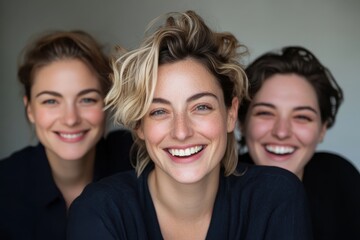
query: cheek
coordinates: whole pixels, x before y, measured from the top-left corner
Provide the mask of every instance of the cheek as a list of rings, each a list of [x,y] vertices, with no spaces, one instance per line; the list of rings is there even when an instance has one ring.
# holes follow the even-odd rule
[[[271,131],[273,127],[273,123],[270,121],[260,121],[256,119],[250,118],[247,122],[245,126],[245,137],[247,142],[256,140],[261,138]]]
[[[91,109],[84,109],[82,112],[82,118],[85,119],[93,125],[96,125],[103,126],[105,121],[106,115],[102,108],[93,108]]]
[[[143,138],[146,139],[146,142],[153,143],[158,143],[166,136],[167,136],[171,128],[170,123],[166,122],[161,122],[163,123],[158,122],[148,121],[144,120],[142,126],[141,125],[142,130]]]
[[[299,126],[295,126],[294,131],[295,132],[298,139],[305,145],[311,146],[315,148],[319,141],[320,137],[320,129],[316,126],[301,126],[297,125]]]
[[[50,111],[45,109],[39,108],[33,108],[32,114],[33,118],[33,119],[32,123],[34,124],[36,128],[46,128],[52,125],[57,118],[58,114],[58,113],[54,111]]]
[[[203,118],[193,119],[193,125],[194,131],[196,131],[208,137],[209,138],[218,138],[222,136],[226,137],[228,133],[227,128],[227,124],[226,119],[222,116],[218,115],[220,116],[214,116],[211,118]]]

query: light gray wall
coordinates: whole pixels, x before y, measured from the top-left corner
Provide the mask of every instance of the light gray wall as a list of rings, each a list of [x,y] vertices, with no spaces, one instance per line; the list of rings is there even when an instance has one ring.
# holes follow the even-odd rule
[[[169,11],[195,10],[216,30],[231,31],[250,48],[251,53],[249,61],[266,51],[292,44],[301,45],[310,49],[332,72],[345,92],[345,102],[340,110],[335,127],[329,131],[325,140],[318,149],[335,151],[345,156],[360,170],[360,155],[358,138],[360,134],[360,114],[358,105],[360,101],[360,83],[359,79],[360,59],[360,1],[356,0],[201,0],[93,0],[64,0],[60,1],[42,0],[0,0],[0,105],[1,109],[0,132],[0,158],[5,157],[15,150],[36,142],[33,132],[25,119],[21,93],[16,77],[17,58],[22,48],[31,37],[45,30],[62,29],[82,29],[89,32],[110,47],[118,43],[128,48],[136,47],[142,37],[147,23],[156,16]]]

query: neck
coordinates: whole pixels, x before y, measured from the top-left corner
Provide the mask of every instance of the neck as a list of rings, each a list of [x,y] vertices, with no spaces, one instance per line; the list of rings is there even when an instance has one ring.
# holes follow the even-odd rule
[[[148,181],[151,195],[156,211],[162,233],[164,237],[173,239],[174,235],[178,239],[188,239],[192,236],[198,236],[200,239],[205,238],[211,219],[214,204],[218,188],[220,166],[198,183],[184,184],[177,182],[166,174],[158,170],[154,170],[150,173]]]
[[[86,154],[83,158],[75,160],[66,160],[55,157],[52,155],[47,153],[48,158],[52,173],[53,178],[56,184],[63,196],[65,200],[67,207],[69,207],[73,200],[80,195],[83,190],[85,186],[91,182],[93,178],[94,165],[95,159],[95,148]]]

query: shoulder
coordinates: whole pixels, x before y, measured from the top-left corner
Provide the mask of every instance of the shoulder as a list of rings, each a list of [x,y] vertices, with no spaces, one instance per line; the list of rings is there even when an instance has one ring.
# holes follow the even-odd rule
[[[89,206],[94,206],[94,208],[98,208],[105,204],[106,205],[114,203],[119,206],[124,205],[124,201],[129,202],[133,201],[137,194],[138,184],[139,179],[136,176],[135,171],[131,170],[130,171],[120,172],[116,174],[104,178],[96,182],[90,184],[86,187],[82,193],[75,201],[73,205],[85,204]]]
[[[297,185],[302,182],[298,179],[294,174],[287,170],[282,168],[270,166],[263,166],[244,163],[240,163],[237,168],[238,173],[239,173],[241,178],[245,179],[247,181],[252,181],[256,180],[263,181],[263,179],[266,179],[272,181],[282,181]]]
[[[344,157],[338,154],[329,152],[316,152],[305,168],[305,173],[312,174],[327,174],[331,175],[335,173],[345,173],[358,175],[359,173],[358,171],[351,162]]]
[[[326,152],[317,152],[305,167],[303,181],[307,188],[317,186],[322,184],[322,186],[336,186],[340,187],[349,186],[360,186],[360,174],[358,170],[347,159],[340,155],[334,153]]]
[[[50,172],[43,147],[40,144],[35,147],[30,146],[15,152],[5,159],[0,161],[0,187],[2,195],[1,199],[2,203],[0,207],[3,211],[5,207],[7,212],[22,209],[22,211],[27,210],[29,205],[24,205],[24,202],[33,201],[33,199],[38,197],[35,190],[39,190],[40,192],[44,192],[44,186],[48,184],[39,180],[44,180],[43,176],[48,174]],[[43,172],[47,170],[47,174]]]
[[[236,187],[248,192],[256,192],[260,194],[265,194],[278,192],[279,197],[280,196],[288,194],[298,194],[304,190],[301,182],[298,177],[289,171],[278,167],[264,166],[253,165],[251,164],[239,163],[238,170],[239,176],[233,176],[228,180],[234,185],[238,185]]]
[[[138,178],[134,170],[131,171],[121,172],[91,184],[86,187],[83,192],[72,204],[69,210],[68,221],[68,233],[69,239],[114,239],[114,237],[118,239],[127,239],[126,236],[135,236],[144,234],[143,207],[141,195],[143,192],[142,184],[146,183],[146,178],[142,175]],[[143,236],[135,239],[145,239]]]
[[[109,177],[104,178],[97,182],[92,183],[87,186],[78,198],[74,200],[69,210],[69,222],[73,222],[76,226],[88,223],[92,226],[98,225],[100,221],[105,226],[116,229],[124,224],[124,219],[129,219],[134,216],[141,216],[141,206],[139,202],[139,186],[138,181],[141,181],[136,176],[135,171],[127,171],[115,174]]]
[[[1,160],[0,161],[0,178],[6,176],[10,177],[19,172],[23,171],[27,172],[29,167],[34,166],[32,165],[37,164],[37,159],[41,157],[44,157],[45,155],[42,145],[39,144],[38,146],[28,146],[11,154],[11,155]]]

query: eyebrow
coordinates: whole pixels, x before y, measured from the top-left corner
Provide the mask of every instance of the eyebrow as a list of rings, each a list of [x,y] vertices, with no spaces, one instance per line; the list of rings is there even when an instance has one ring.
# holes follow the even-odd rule
[[[42,95],[46,94],[58,97],[59,97],[63,96],[59,93],[54,91],[43,91],[39,93],[34,97],[38,97]],[[79,96],[83,95],[93,92],[95,92],[101,95],[102,95],[100,91],[97,89],[85,89],[81,91],[76,95]]]
[[[269,103],[263,102],[258,102],[260,103],[256,103],[252,105],[252,109],[253,108],[260,106],[263,106],[271,108],[276,109],[275,105]],[[299,106],[294,108],[295,111],[308,110],[314,112],[316,114],[318,114],[318,112],[313,108],[309,106]]]
[[[218,98],[215,94],[208,92],[201,92],[189,97],[186,101],[187,102],[195,101],[196,100],[207,96],[212,97],[218,100]],[[162,98],[154,98],[152,102],[153,103],[159,103],[166,104],[170,105],[170,101],[167,100]]]

